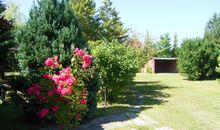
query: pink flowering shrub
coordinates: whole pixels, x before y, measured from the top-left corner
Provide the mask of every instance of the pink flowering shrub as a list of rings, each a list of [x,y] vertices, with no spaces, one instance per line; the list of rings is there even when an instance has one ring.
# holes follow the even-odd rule
[[[31,99],[34,99],[40,103],[38,110],[35,114],[41,119],[54,119],[60,127],[65,127],[69,128],[78,125],[85,115],[88,109],[87,104],[87,100],[88,92],[85,87],[84,83],[84,79],[90,79],[94,72],[95,67],[91,65],[93,60],[91,55],[88,54],[83,50],[76,48],[73,53],[73,55],[70,66],[64,67],[58,61],[58,56],[54,56],[54,57],[46,59],[44,64],[45,66],[43,70],[44,72],[41,79],[38,83],[32,85],[28,88],[27,93]]]

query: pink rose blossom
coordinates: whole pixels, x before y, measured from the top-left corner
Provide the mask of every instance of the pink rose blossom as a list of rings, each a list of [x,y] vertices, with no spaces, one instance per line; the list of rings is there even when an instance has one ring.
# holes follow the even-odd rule
[[[40,88],[40,86],[36,84],[32,85],[31,87],[29,87],[27,91],[28,95],[32,95],[34,93],[35,95],[35,90],[39,90]],[[38,92],[37,91],[37,93],[38,93]]]
[[[84,57],[85,52],[82,50],[78,48],[76,48],[74,52],[75,54],[82,57],[83,55]]]
[[[87,54],[86,53],[83,57],[83,64],[82,68],[85,69],[91,64],[92,60],[92,56]]]
[[[61,96],[65,96],[67,94],[71,94],[72,92],[72,88],[63,88],[61,91]]]
[[[53,58],[47,58],[45,62],[45,65],[49,67],[58,67],[59,66],[58,61],[58,56],[54,56]]]
[[[54,64],[54,62],[52,58],[47,58],[45,62],[45,65],[49,67],[53,66]]]
[[[47,115],[49,111],[47,108],[44,108],[38,112],[37,113],[38,117],[40,118],[44,118],[46,115],[47,117]]]
[[[82,68],[85,69],[91,64],[88,63],[83,63]]]
[[[36,97],[41,101],[47,103],[45,102],[49,102],[48,101],[47,97],[40,95]]]
[[[78,53],[79,49],[80,48],[76,48],[74,51],[74,53]]]
[[[72,70],[70,67],[66,67],[68,68],[63,68],[60,72],[60,74],[70,75]]]
[[[62,85],[58,85],[57,90],[58,93],[60,93],[64,87],[64,85],[60,84]]]
[[[51,106],[53,107],[51,108],[53,112],[56,112],[59,108],[59,106],[57,105],[53,105],[55,106]]]
[[[34,92],[34,95],[39,96],[40,94],[40,90],[36,89]]]
[[[53,89],[47,92],[48,96],[52,96],[54,93]]]
[[[45,74],[42,76],[43,78],[52,79],[52,75],[48,74]]]
[[[65,81],[66,84],[70,86],[74,83],[75,79],[73,76],[69,76]]]
[[[35,88],[33,87],[29,87],[29,89],[27,91],[28,95],[30,95],[34,92]]]
[[[52,78],[53,81],[57,84],[59,84],[59,78],[61,78],[57,75],[53,75]]]
[[[87,104],[87,100],[86,99],[82,99],[80,102],[80,104],[85,105]]]

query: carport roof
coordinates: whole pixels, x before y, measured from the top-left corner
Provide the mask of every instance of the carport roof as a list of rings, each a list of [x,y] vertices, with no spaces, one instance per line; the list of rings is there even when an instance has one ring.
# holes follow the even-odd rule
[[[158,60],[176,60],[176,58],[162,58],[158,57],[154,57],[151,59]]]

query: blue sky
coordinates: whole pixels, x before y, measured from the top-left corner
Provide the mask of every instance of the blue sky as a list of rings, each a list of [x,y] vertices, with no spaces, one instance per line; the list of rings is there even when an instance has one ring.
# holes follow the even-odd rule
[[[220,13],[220,0],[112,0],[114,5],[119,13],[121,19],[125,26],[125,27],[130,28],[136,32],[141,33],[142,35],[146,34],[147,30],[148,30],[153,38],[158,39],[160,35],[169,32],[172,38],[175,32],[176,32],[178,36],[179,41],[184,38],[199,37],[203,36],[205,26],[210,17],[215,13]],[[33,2],[30,0],[5,0],[5,4],[9,1],[16,3],[20,7],[21,11],[24,15],[28,16],[28,12]],[[95,0],[97,7],[102,4],[102,0]]]

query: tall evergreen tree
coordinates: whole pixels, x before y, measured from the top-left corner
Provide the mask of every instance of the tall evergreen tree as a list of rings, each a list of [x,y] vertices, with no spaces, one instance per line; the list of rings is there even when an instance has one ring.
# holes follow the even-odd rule
[[[0,78],[4,78],[4,72],[10,68],[10,63],[12,58],[14,57],[12,52],[11,50],[15,45],[12,41],[11,43],[12,34],[11,36],[12,23],[5,19],[3,15],[2,14],[3,11],[5,11],[5,5],[2,4],[2,1],[0,1],[0,60],[1,58],[0,63]]]
[[[46,58],[54,55],[58,55],[60,61],[63,65],[67,65],[70,63],[72,52],[73,46],[81,48],[87,47],[86,43],[83,39],[81,33],[78,23],[73,11],[67,1],[68,0],[41,0],[33,6],[29,14],[30,17],[25,26],[16,32],[16,40],[19,45],[17,58],[19,62],[19,66],[23,75],[30,78],[32,82],[36,80],[37,73],[39,73],[39,67],[42,67],[44,62]]]
[[[143,48],[145,56],[146,55],[148,55],[148,59],[154,56],[155,55],[155,51],[154,44],[152,37],[151,38],[150,34],[148,30],[144,40],[144,44]]]
[[[120,16],[119,18],[118,13],[114,7],[113,8],[112,1],[110,0],[104,0],[103,4],[105,4],[100,7],[99,11],[99,15],[101,26],[101,32],[100,32],[103,39],[109,42],[110,42],[115,39],[122,43],[123,42],[128,38],[128,34],[127,36],[126,34],[128,30],[129,29],[125,29],[122,22],[120,20]]]
[[[165,33],[167,34],[161,35],[160,40],[157,45],[157,49],[156,56],[159,57],[171,57],[171,47],[169,33]]]
[[[81,27],[82,33],[84,38],[88,41],[94,41],[99,39],[99,33],[98,35],[99,26],[98,17],[96,15],[95,3],[94,0],[70,0],[71,7],[72,7],[78,20]]]
[[[177,57],[178,49],[178,43],[177,34],[175,32],[174,37],[173,44],[171,52],[171,56],[173,57]]]

